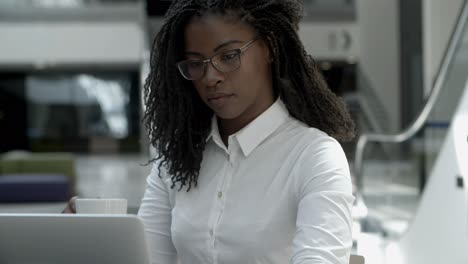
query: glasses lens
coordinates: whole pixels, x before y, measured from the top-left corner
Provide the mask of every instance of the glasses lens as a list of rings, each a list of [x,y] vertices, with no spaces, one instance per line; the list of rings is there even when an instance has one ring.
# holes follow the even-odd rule
[[[204,71],[204,65],[203,61],[193,60],[187,60],[181,62],[177,64],[179,70],[183,76],[185,78],[189,80],[195,80],[199,78],[203,75]]]
[[[224,72],[228,72],[236,70],[240,65],[240,50],[231,50],[233,51],[229,51],[222,53],[221,53],[212,58],[213,65],[220,71]]]

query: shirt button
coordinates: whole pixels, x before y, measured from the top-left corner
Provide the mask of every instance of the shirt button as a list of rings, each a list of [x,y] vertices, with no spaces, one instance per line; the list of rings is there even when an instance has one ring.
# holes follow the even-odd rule
[[[218,198],[221,198],[222,196],[222,192],[218,192]]]
[[[213,230],[210,230],[209,232],[210,236],[213,236]]]

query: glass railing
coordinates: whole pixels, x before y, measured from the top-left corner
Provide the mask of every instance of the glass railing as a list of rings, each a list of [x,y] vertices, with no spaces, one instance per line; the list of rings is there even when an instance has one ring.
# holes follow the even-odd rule
[[[427,155],[425,164],[425,168],[429,171],[432,169],[435,160],[445,138],[452,118],[458,105],[458,102],[462,95],[464,90],[468,75],[468,25],[462,35],[458,48],[451,64],[451,68],[447,75],[443,88],[431,114],[428,119],[424,133],[425,137],[425,142],[424,146]]]
[[[462,8],[447,49],[434,83],[432,90],[421,113],[409,127],[397,134],[362,134],[358,142],[355,157],[354,169],[356,180],[356,191],[357,201],[353,213],[356,219],[360,220],[363,230],[370,232],[380,232],[384,235],[397,238],[404,234],[416,212],[419,204],[419,198],[424,189],[424,185],[445,139],[453,115],[463,92],[468,75],[468,29],[467,25],[468,11],[468,5],[466,0]]]

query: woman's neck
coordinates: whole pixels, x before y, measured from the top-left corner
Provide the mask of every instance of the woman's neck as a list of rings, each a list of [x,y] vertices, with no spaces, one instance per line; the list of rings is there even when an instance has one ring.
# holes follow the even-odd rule
[[[257,111],[250,111],[254,113],[248,116],[242,115],[238,117],[233,119],[222,119],[218,117],[218,127],[220,135],[225,145],[228,146],[228,137],[236,133],[245,127],[249,124],[269,108],[275,101],[272,96],[271,100],[266,101],[266,102],[263,106],[259,107]]]

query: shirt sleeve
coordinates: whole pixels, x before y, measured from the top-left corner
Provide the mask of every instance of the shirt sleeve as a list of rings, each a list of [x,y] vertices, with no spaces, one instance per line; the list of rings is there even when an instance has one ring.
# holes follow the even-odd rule
[[[150,174],[147,179],[147,184],[146,189],[138,214],[144,225],[148,245],[152,264],[173,264],[177,263],[177,254],[171,238],[171,214],[172,208],[170,198],[170,192],[169,187],[165,182],[165,177],[161,178],[158,175],[158,167],[156,164],[152,169]]]
[[[294,175],[297,179],[298,210],[296,224],[296,231],[293,241],[293,252],[291,263],[296,264],[348,264],[352,246],[352,220],[351,211],[354,200],[348,163],[341,146],[334,139],[330,138],[316,144],[312,144],[301,155],[296,166]]]

